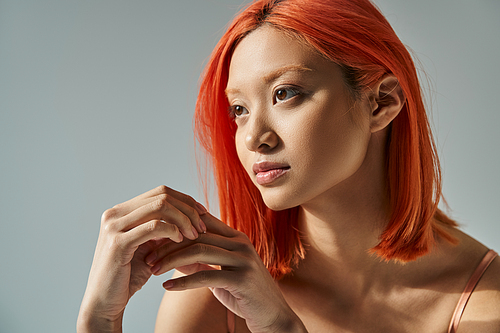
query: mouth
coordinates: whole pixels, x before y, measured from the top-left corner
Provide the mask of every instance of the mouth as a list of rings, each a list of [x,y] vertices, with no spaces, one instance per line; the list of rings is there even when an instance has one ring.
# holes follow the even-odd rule
[[[285,174],[290,170],[290,166],[285,164],[263,161],[264,162],[255,163],[252,168],[252,169],[256,176],[256,182],[260,185],[266,185],[270,184]]]

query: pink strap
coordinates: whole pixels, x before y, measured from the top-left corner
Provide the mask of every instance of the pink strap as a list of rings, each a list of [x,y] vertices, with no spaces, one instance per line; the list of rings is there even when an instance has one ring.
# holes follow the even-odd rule
[[[228,333],[234,333],[235,331],[235,314],[231,311],[228,308],[227,310],[227,323]]]
[[[471,295],[482,276],[491,263],[495,258],[498,254],[493,250],[489,250],[475,270],[468,282],[456,307],[451,320],[449,328],[448,333],[456,333],[459,324],[464,310]]]

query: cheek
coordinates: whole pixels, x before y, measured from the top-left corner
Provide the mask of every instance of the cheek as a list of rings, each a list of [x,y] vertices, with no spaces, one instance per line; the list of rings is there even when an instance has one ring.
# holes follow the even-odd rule
[[[305,154],[303,157],[305,167],[312,169],[318,177],[331,177],[338,178],[339,181],[352,175],[361,165],[365,158],[370,137],[370,131],[365,121],[359,122],[355,121],[348,115],[340,119],[329,121],[324,121],[311,124],[314,127],[307,131],[304,125],[304,133],[309,133],[309,136],[304,136],[300,143]]]
[[[244,144],[242,136],[240,131],[237,130],[235,134],[235,143],[237,154],[240,160],[241,161],[242,161],[243,147]]]
[[[247,173],[249,173],[247,159],[248,159],[250,155],[248,150],[246,147],[244,137],[241,132],[237,130],[235,134],[235,141],[236,151],[239,159],[245,169]]]

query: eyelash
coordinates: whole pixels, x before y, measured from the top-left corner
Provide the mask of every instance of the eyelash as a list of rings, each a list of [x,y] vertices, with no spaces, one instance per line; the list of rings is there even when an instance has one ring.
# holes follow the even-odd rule
[[[287,101],[302,94],[297,88],[289,86],[284,86],[286,87],[281,87],[277,89],[273,92],[272,103],[274,105],[278,103],[282,103]],[[234,120],[239,117],[248,112],[246,108],[240,105],[231,105],[228,109],[229,117]],[[292,92],[292,96],[285,95],[284,100],[278,100],[277,96],[279,92]]]
[[[273,92],[273,105],[280,102],[284,102],[293,98],[301,95],[301,93],[297,88],[289,86],[284,86],[286,87],[281,87]],[[293,93],[291,97],[288,97],[288,94],[284,96],[287,98],[283,100],[279,100],[278,101],[277,96],[279,92],[291,92]]]
[[[240,108],[247,113],[248,113],[248,110],[244,107],[240,105],[231,105],[233,106],[229,106],[228,110],[230,118],[234,120],[235,119],[241,116],[242,115],[237,113],[239,113],[238,108]]]

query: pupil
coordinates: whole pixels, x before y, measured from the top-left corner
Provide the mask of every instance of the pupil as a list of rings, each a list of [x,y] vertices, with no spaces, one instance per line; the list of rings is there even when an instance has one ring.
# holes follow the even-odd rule
[[[277,95],[277,96],[279,99],[283,99],[286,98],[287,94],[285,90],[278,90]]]

